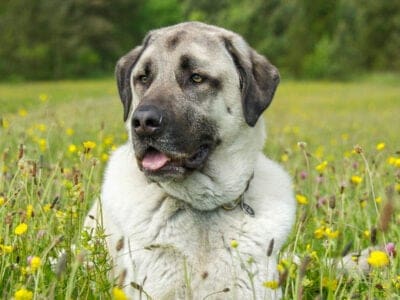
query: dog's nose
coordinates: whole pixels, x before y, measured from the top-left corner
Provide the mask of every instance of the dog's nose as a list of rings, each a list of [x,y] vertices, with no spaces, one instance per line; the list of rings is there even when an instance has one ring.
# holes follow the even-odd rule
[[[163,115],[161,111],[156,106],[150,105],[145,105],[137,108],[133,114],[132,123],[133,128],[136,134],[141,135],[152,135],[160,131],[162,127],[163,119]]]

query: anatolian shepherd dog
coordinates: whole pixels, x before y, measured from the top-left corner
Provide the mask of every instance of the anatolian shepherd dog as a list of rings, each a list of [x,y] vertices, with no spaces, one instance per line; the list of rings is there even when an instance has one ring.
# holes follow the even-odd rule
[[[116,65],[117,83],[124,110],[124,119],[130,140],[112,154],[106,170],[100,200],[95,203],[86,220],[86,225],[89,229],[99,225],[103,226],[107,235],[107,245],[114,264],[113,276],[118,278],[126,294],[135,299],[149,296],[154,299],[275,299],[282,297],[280,289],[267,289],[262,283],[269,281],[278,281],[277,254],[289,234],[294,220],[295,204],[289,176],[278,164],[264,157],[262,150],[265,139],[265,125],[262,114],[271,102],[280,79],[277,69],[266,59],[254,50],[238,35],[225,29],[196,22],[190,22],[151,31],[140,45],[121,58]]]

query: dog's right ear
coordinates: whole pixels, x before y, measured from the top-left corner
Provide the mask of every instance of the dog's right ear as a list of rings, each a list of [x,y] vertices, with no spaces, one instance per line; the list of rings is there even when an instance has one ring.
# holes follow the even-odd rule
[[[136,47],[118,60],[115,68],[115,72],[117,83],[118,90],[120,98],[123,104],[124,112],[124,121],[126,121],[128,117],[132,100],[132,94],[130,80],[132,70],[149,43],[150,37],[150,33],[144,40],[142,45]]]

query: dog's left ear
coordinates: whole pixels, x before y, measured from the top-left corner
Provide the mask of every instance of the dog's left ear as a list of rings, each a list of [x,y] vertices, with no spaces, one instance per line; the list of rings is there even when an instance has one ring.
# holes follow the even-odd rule
[[[240,79],[240,86],[242,93],[242,105],[245,119],[248,125],[254,127],[262,113],[270,104],[280,80],[280,76],[277,68],[270,63],[265,57],[257,53],[254,49],[250,48],[244,40],[240,37],[235,35],[230,37],[225,37],[224,42],[225,46],[232,58],[238,71]]]
[[[115,69],[115,74],[117,81],[117,85],[120,98],[123,104],[124,112],[124,121],[126,121],[128,117],[132,100],[132,94],[130,82],[131,78],[130,79],[131,73],[136,63],[147,46],[150,38],[150,33],[144,40],[142,45],[136,47],[118,60]]]

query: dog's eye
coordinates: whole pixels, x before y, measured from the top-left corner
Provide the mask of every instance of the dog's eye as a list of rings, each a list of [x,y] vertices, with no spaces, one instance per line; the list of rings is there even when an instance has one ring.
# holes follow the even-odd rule
[[[191,79],[192,82],[197,83],[202,83],[204,79],[203,78],[201,75],[197,74],[192,74]]]
[[[139,81],[144,84],[148,83],[149,79],[150,78],[146,75],[143,75],[139,76]]]

